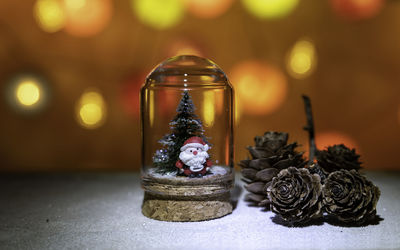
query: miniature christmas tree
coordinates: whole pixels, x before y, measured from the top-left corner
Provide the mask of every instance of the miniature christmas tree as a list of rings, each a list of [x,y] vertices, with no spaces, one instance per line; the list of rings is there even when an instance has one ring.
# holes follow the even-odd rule
[[[170,123],[170,128],[172,132],[170,134],[166,134],[159,142],[164,148],[157,150],[153,157],[153,163],[156,168],[158,173],[165,174],[177,172],[177,168],[175,165],[179,158],[180,150],[185,141],[191,137],[196,136],[200,137],[205,143],[207,141],[204,135],[204,131],[200,120],[194,112],[195,108],[190,96],[187,91],[184,91],[177,109],[177,114]]]

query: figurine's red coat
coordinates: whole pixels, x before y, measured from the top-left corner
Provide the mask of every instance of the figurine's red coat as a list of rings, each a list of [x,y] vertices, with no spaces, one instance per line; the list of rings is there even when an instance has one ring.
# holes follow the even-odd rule
[[[177,168],[182,169],[183,169],[183,173],[188,176],[193,173],[199,173],[203,175],[205,175],[208,169],[212,166],[212,163],[208,158],[204,164],[203,163],[204,168],[200,171],[196,172],[191,171],[189,167],[190,166],[185,165],[181,160],[178,160],[175,165],[176,165]]]

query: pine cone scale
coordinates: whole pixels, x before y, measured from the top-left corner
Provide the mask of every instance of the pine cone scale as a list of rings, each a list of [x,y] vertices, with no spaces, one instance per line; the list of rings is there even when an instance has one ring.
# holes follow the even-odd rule
[[[256,179],[256,176],[258,172],[257,171],[257,170],[250,168],[246,168],[242,170],[242,176],[245,178],[252,180]]]
[[[262,136],[256,136],[255,138],[255,142],[256,146],[265,147],[269,148],[273,151],[274,151],[283,146],[287,144],[288,137],[288,133],[271,132],[267,132]]]
[[[286,160],[282,160],[277,162],[272,166],[273,168],[282,169],[289,167],[291,165],[292,161],[291,159],[284,159]]]
[[[254,182],[244,187],[248,190],[247,191],[257,194],[265,194],[264,189],[265,183],[263,182]]]
[[[260,171],[256,172],[255,178],[258,180],[265,182],[268,182],[273,179],[272,178],[278,174],[279,170],[275,168],[267,168]]]
[[[268,160],[269,159],[256,159],[249,162],[249,167],[259,170],[261,170],[265,168],[271,168],[271,166]]]
[[[251,160],[247,159],[246,160],[242,160],[237,164],[242,168],[247,168],[251,162]]]
[[[247,195],[246,193],[245,200],[255,202],[258,202],[256,203],[263,201],[264,197],[264,195],[259,195],[252,193],[248,193]]]
[[[272,180],[268,182],[264,185],[264,189],[263,192],[264,194],[268,194],[268,189],[271,185],[272,184]],[[268,198],[266,197],[265,197],[263,198]]]
[[[253,159],[266,158],[272,156],[274,153],[265,148],[257,147],[248,147],[248,149],[250,153],[253,158]]]

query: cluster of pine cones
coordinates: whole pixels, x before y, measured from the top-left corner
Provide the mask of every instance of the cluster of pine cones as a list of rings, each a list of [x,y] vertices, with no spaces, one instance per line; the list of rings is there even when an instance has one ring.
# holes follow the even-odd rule
[[[321,218],[324,213],[345,223],[358,224],[363,224],[376,216],[376,207],[380,194],[379,188],[360,173],[361,163],[355,149],[351,150],[342,144],[329,147],[316,153],[317,162],[310,166],[301,152],[296,151],[297,143],[288,144],[288,133],[267,132],[262,136],[255,136],[255,146],[248,147],[252,159],[242,160],[239,164],[242,169],[243,180],[246,184],[246,188],[249,192],[246,196],[246,200],[254,205],[264,207],[281,216],[281,218],[291,225],[300,225],[317,218]]]

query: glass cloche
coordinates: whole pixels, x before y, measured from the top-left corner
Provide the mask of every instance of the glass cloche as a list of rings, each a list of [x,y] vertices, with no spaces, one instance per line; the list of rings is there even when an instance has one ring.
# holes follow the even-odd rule
[[[145,196],[143,206],[143,214],[154,219],[173,221],[195,221],[220,217],[231,212],[232,208],[230,203],[229,192],[234,180],[233,169],[233,100],[234,96],[233,89],[223,71],[214,63],[207,59],[194,56],[185,55],[170,58],[158,65],[148,76],[141,90],[141,122],[142,144],[142,185],[145,190]],[[204,212],[204,206],[209,210]]]

